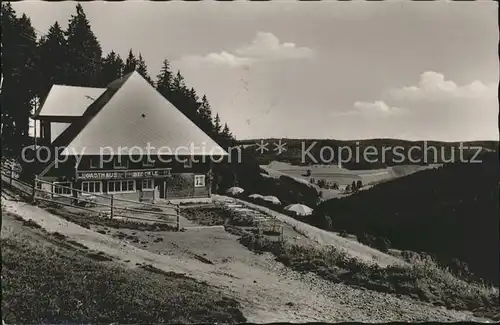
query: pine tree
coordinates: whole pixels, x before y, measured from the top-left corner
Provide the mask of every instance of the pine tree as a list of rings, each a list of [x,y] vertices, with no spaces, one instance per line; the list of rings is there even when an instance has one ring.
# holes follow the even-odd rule
[[[187,89],[185,83],[184,77],[182,75],[179,70],[178,70],[174,78],[173,77],[172,87],[173,91],[174,91],[179,95],[181,95],[187,93]]]
[[[219,114],[217,113],[214,120],[214,128],[213,126],[214,133],[215,135],[219,135],[221,133],[222,127],[220,119]]]
[[[145,78],[148,82],[149,83],[154,86],[154,83],[152,79],[149,75],[147,70],[147,66],[146,63],[143,58],[141,53],[139,53],[139,56],[137,62],[137,67],[136,69],[139,74]]]
[[[124,75],[128,74],[134,71],[136,71],[138,63],[138,61],[134,54],[133,55],[132,49],[130,49],[126,60],[123,72]]]
[[[124,65],[123,61],[120,56],[113,51],[112,51],[102,60],[101,79],[101,87],[106,87],[110,83],[115,80],[123,77]]]
[[[199,100],[199,98],[194,88],[190,88],[185,94],[184,96],[185,100],[185,108],[186,114],[194,123],[205,131],[200,114],[199,113],[199,109],[201,104]]]
[[[2,74],[3,80],[0,98],[1,106],[1,123],[2,151],[4,155],[18,155],[23,146],[30,143],[29,136],[29,117],[32,110],[32,102],[37,96],[39,89],[37,81],[39,72],[37,68],[36,35],[29,18],[25,15],[19,18],[9,3],[2,3],[1,10],[2,44]]]
[[[185,97],[187,93],[187,89],[185,83],[184,78],[178,70],[172,81],[172,94],[168,100],[176,107],[188,117],[186,106],[186,101]]]
[[[68,29],[66,33],[69,52],[69,61],[71,69],[70,74],[70,80],[71,84],[79,86],[95,86],[99,84],[100,79],[102,50],[100,44],[91,29],[90,24],[83,10],[84,9],[79,3],[76,7],[76,15],[72,15],[69,21]]]
[[[47,35],[41,38],[38,47],[38,51],[40,59],[39,69],[40,73],[40,98],[45,98],[53,84],[66,84],[69,82],[68,67],[68,51],[67,44],[64,32],[57,21],[49,28]]]
[[[212,135],[214,127],[212,123],[212,112],[211,107],[206,96],[207,95],[203,95],[201,103],[199,106],[198,113],[197,111],[199,117],[202,130],[203,130],[210,135]]]
[[[228,123],[225,123],[221,135],[224,139],[228,139],[228,140],[232,139],[232,133],[231,133],[229,128],[227,124]]]
[[[225,123],[221,133],[220,134],[220,135],[215,138],[217,142],[225,148],[235,145],[235,140],[227,124],[228,123]]]
[[[162,67],[159,74],[157,76],[156,84],[156,88],[160,94],[161,94],[168,100],[170,100],[173,92],[173,75],[171,70],[170,69],[170,64],[169,62],[166,58],[163,62]]]

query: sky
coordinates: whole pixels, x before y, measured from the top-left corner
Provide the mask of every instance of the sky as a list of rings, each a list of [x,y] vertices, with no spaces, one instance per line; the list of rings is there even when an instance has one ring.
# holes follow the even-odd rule
[[[84,10],[105,53],[113,50],[125,58],[130,48],[142,54],[153,77],[158,73],[163,59],[168,58],[173,68],[182,72],[189,87],[193,86],[200,95],[206,94],[213,109],[230,127],[237,139],[262,138],[317,138],[340,139],[392,138],[416,140],[464,141],[469,140],[498,140],[498,83],[499,79],[497,3],[493,1],[459,2],[418,2],[402,1],[368,2],[360,1],[342,2],[332,1],[310,2],[287,1],[257,2],[238,1],[234,2],[149,2],[145,1],[103,2],[82,2]],[[21,1],[12,4],[18,14],[27,13],[38,33],[45,33],[56,20],[65,28],[70,17],[76,11],[74,2]]]

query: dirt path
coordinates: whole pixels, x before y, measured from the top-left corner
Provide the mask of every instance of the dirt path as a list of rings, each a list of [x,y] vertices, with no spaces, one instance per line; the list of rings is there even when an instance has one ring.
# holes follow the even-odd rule
[[[354,288],[341,284],[330,283],[312,274],[300,274],[290,270],[274,260],[270,255],[255,255],[237,242],[237,237],[219,229],[191,230],[183,233],[155,232],[154,237],[162,236],[164,241],[149,243],[140,248],[128,242],[78,226],[49,213],[42,209],[22,202],[11,201],[4,198],[2,202],[2,209],[26,219],[34,221],[50,232],[59,232],[91,249],[101,251],[113,257],[119,262],[134,267],[139,263],[147,263],[163,270],[184,273],[196,279],[207,283],[240,301],[243,307],[243,312],[249,322],[293,322],[326,321],[330,322],[347,321],[385,322],[394,321],[450,321],[477,320],[467,312],[457,312],[431,306],[405,298]],[[202,256],[211,263],[201,261],[194,256]],[[142,233],[137,235],[152,237],[151,233]]]

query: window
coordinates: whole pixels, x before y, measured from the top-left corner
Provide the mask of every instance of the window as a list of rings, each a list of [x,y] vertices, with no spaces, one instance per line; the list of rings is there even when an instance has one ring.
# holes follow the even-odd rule
[[[95,193],[102,193],[102,182],[100,181],[83,181],[82,184],[81,188],[84,193],[82,194]]]
[[[192,166],[192,157],[186,157],[184,161],[184,168],[191,168]]]
[[[128,166],[128,162],[125,157],[120,156],[117,156],[113,157],[113,168],[127,168]]]
[[[53,185],[53,193],[60,195],[69,196],[67,195],[71,196],[72,195],[71,184],[70,182],[63,182],[65,183],[59,182],[54,182]]]
[[[195,187],[205,187],[205,175],[195,175],[194,184]]]
[[[108,193],[115,193],[134,192],[135,190],[135,181],[133,180],[122,180],[120,181],[109,181],[108,184]]]
[[[153,179],[143,179],[142,182],[142,190],[153,190],[154,188],[154,183]]]

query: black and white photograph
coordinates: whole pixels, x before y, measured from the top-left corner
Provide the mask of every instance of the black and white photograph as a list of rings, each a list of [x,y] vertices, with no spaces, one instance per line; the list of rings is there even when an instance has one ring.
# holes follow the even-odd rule
[[[240,1],[30,1],[1,2],[1,250],[2,324],[203,324],[450,322],[500,323],[499,285],[500,181],[499,146],[499,33],[497,1],[358,1]]]

